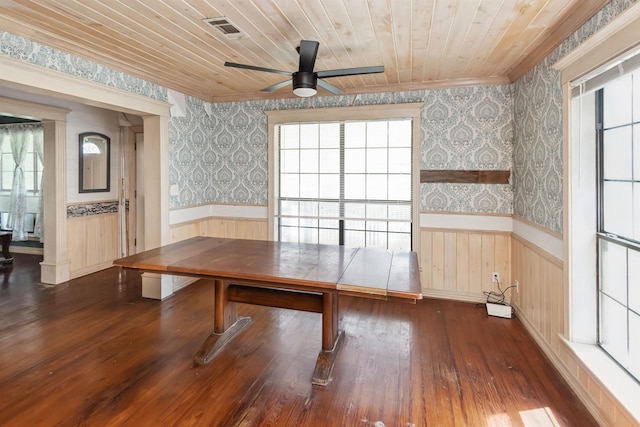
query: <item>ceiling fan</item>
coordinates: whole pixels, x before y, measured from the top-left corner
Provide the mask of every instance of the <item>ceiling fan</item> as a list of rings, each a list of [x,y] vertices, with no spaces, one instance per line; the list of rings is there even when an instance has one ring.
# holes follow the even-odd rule
[[[344,91],[322,79],[326,78],[365,74],[380,73],[384,72],[384,66],[376,66],[349,68],[314,72],[314,67],[319,45],[317,41],[302,40],[299,47],[297,48],[299,55],[299,68],[297,72],[291,72],[261,67],[230,62],[225,62],[224,66],[282,74],[292,76],[291,80],[287,80],[262,89],[262,91],[271,92],[286,86],[291,82],[293,86],[293,93],[298,96],[303,97],[307,97],[315,95],[319,87],[333,94],[339,94],[344,93]]]

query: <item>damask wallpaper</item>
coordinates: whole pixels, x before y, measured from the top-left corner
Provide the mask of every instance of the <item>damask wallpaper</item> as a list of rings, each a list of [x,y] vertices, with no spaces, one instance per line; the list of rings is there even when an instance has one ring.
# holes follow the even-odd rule
[[[172,119],[170,125],[170,184],[179,186],[179,195],[171,196],[171,207],[180,207],[207,203],[224,203],[265,205],[267,201],[267,123],[265,111],[272,110],[315,108],[361,105],[381,105],[414,102],[424,102],[421,120],[421,169],[511,169],[513,130],[512,116],[513,104],[512,87],[508,85],[372,94],[210,104],[188,97],[186,117]],[[421,211],[438,211],[512,213],[511,185],[479,185],[421,184]]]
[[[563,227],[563,198],[562,189],[563,183],[562,96],[561,77],[559,72],[551,68],[553,64],[635,2],[631,0],[613,0],[568,38],[545,59],[515,83],[514,121],[515,139],[513,154],[513,172],[514,214],[561,234]]]

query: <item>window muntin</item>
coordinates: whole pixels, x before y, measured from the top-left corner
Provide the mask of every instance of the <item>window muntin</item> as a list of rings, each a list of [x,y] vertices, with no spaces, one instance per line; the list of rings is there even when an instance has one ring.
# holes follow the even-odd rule
[[[279,164],[276,220],[278,240],[312,243],[343,244],[349,246],[374,246],[395,249],[411,250],[412,194],[412,119],[389,119],[384,120],[327,121],[310,123],[285,123],[276,125],[276,141]]]

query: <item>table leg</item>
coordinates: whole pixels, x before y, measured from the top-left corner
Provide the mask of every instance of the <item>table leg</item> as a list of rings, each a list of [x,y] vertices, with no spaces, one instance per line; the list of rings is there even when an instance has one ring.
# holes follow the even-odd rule
[[[313,384],[325,386],[328,384],[338,351],[343,340],[344,332],[338,329],[338,294],[328,292],[323,294],[322,333],[322,349],[318,356],[312,379]]]
[[[229,342],[251,322],[251,318],[247,317],[238,317],[236,303],[229,300],[227,291],[229,286],[229,282],[220,280],[215,280],[214,311],[214,330],[212,334],[207,337],[195,357],[195,363],[200,365],[209,363],[225,345]]]

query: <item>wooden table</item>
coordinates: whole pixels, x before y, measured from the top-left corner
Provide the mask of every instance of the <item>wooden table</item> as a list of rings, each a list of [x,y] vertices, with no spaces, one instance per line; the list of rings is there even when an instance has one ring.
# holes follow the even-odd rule
[[[338,325],[338,296],[342,294],[360,297],[383,299],[397,299],[413,303],[422,298],[417,257],[415,252],[402,252],[371,248],[350,248],[342,246],[288,243],[269,241],[196,237],[113,261],[115,265],[151,272],[213,279],[215,284],[214,317],[214,331],[205,341],[196,355],[196,364],[209,363],[221,349],[227,343],[251,322],[250,318],[237,316],[236,303],[245,303],[322,313],[322,346],[312,378],[313,384],[324,385],[328,383],[337,353],[344,336]]]

